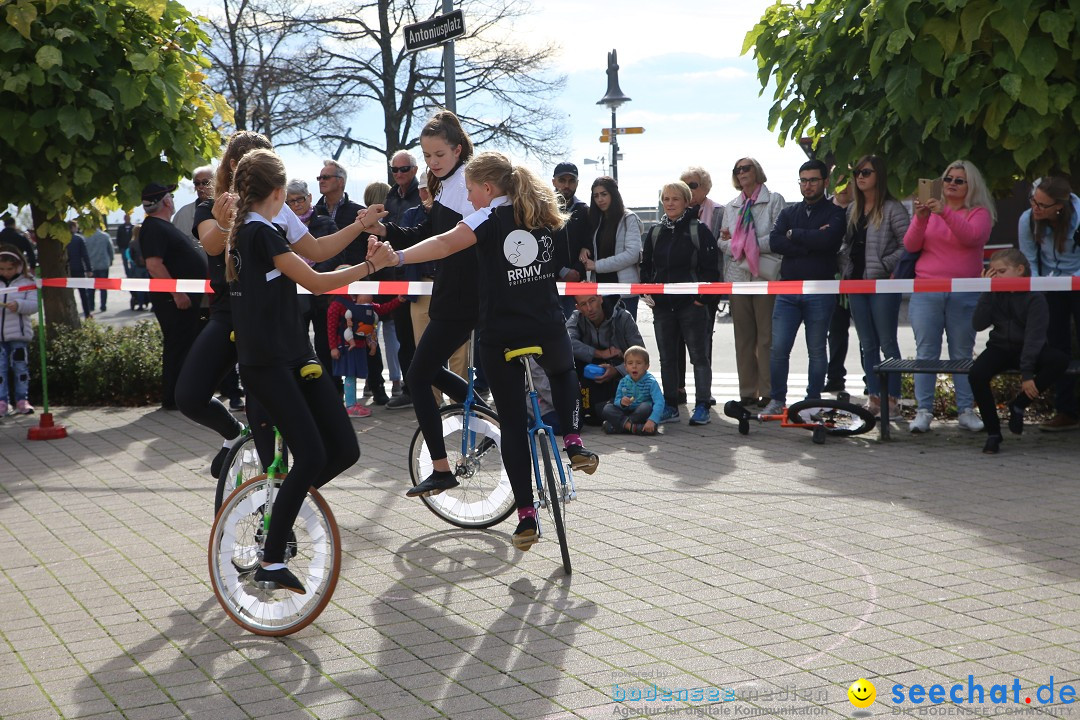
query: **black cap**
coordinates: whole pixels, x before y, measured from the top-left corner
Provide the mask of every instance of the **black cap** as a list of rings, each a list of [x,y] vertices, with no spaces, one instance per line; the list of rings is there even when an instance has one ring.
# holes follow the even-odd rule
[[[554,171],[553,178],[559,177],[563,175],[571,175],[576,178],[579,175],[577,166],[573,163],[569,162],[562,162],[557,164]]]
[[[167,194],[176,189],[176,185],[167,185],[159,183],[149,183],[143,188],[141,197],[144,205],[152,205],[157,203]]]

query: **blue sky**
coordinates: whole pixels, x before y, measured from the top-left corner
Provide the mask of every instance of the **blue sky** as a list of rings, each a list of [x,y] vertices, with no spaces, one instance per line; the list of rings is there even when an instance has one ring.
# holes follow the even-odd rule
[[[565,115],[569,159],[578,164],[583,187],[578,196],[587,200],[588,186],[600,169],[583,164],[586,158],[600,159],[608,149],[598,141],[601,129],[610,124],[610,111],[595,103],[606,93],[606,53],[618,49],[621,89],[633,100],[618,111],[619,126],[644,126],[645,133],[620,139],[623,160],[619,164],[620,185],[629,206],[654,206],[658,189],[691,164],[703,166],[714,175],[713,199],[725,203],[736,194],[730,183],[730,170],[736,160],[749,154],[760,160],[769,178],[768,187],[790,199],[798,199],[797,168],[806,158],[794,142],[779,148],[776,135],[766,130],[772,91],[760,98],[754,58],[739,55],[745,34],[773,2],[754,0],[692,3],[681,0],[665,4],[642,0],[622,0],[616,3],[582,3],[571,0],[551,0],[533,3],[532,22],[516,24],[509,32],[519,33],[526,26],[537,43],[555,41],[562,47],[555,66],[568,77],[565,91],[556,103]],[[348,193],[358,198],[369,181],[385,179],[385,159],[348,150],[341,159],[349,169]],[[285,149],[282,153],[291,176],[306,179],[311,186],[322,165],[320,152]],[[379,114],[368,111],[354,119],[354,136],[366,125],[368,135],[379,135]],[[216,3],[200,0],[188,3],[194,12],[205,12]],[[194,197],[189,181],[177,193],[182,204]],[[546,178],[552,172],[527,159],[523,160]]]

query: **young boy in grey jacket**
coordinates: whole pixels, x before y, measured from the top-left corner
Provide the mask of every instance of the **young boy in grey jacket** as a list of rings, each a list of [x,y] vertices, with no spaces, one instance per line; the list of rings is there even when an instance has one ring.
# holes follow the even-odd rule
[[[986,348],[976,359],[968,376],[988,436],[982,452],[989,454],[997,454],[1003,439],[996,406],[990,384],[993,377],[1004,370],[1020,368],[1022,380],[1021,392],[1008,404],[1008,427],[1013,434],[1022,434],[1024,411],[1031,401],[1062,377],[1070,360],[1065,353],[1047,344],[1049,313],[1046,298],[1040,292],[990,292],[981,295],[973,315],[974,330],[980,331],[992,326]],[[1015,247],[994,252],[983,277],[1031,277],[1031,269],[1025,256]]]
[[[656,379],[648,372],[649,364],[649,355],[645,348],[638,346],[631,346],[625,350],[623,356],[627,374],[620,380],[613,401],[602,408],[603,430],[610,434],[625,433],[651,435],[656,433],[659,420],[665,409],[665,404],[662,390]]]

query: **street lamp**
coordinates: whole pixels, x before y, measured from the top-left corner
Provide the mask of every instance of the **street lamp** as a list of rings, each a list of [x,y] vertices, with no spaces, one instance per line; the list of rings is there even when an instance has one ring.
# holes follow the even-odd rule
[[[631,100],[620,89],[618,79],[617,51],[613,49],[608,55],[608,66],[607,70],[608,80],[607,94],[595,104],[603,105],[611,110],[611,132],[610,137],[612,177],[617,183],[618,179],[617,169],[618,151],[616,111],[618,107]]]

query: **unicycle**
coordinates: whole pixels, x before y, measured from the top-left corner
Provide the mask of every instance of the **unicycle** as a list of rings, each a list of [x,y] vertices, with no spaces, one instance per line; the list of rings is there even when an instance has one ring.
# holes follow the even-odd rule
[[[245,630],[258,635],[281,636],[299,631],[314,621],[330,601],[337,583],[341,562],[341,539],[335,518],[324,498],[314,487],[308,490],[287,541],[284,562],[304,584],[306,591],[303,595],[279,588],[275,584],[255,582],[254,575],[261,562],[276,492],[287,472],[284,440],[275,427],[275,447],[274,460],[266,471],[245,480],[225,498],[212,526],[208,550],[209,573],[215,595],[228,616]]]
[[[447,457],[459,486],[434,494],[420,497],[430,511],[457,527],[479,529],[491,527],[505,520],[514,510],[513,492],[501,461],[501,435],[498,417],[493,411],[475,405],[475,368],[471,362],[468,371],[468,387],[464,403],[448,405],[440,409],[440,420]],[[412,483],[415,487],[435,470],[430,453],[421,431],[417,429],[410,444],[409,465]]]
[[[814,444],[823,444],[828,436],[845,437],[867,433],[875,427],[876,420],[872,412],[866,408],[851,402],[848,393],[841,393],[836,400],[828,399],[808,399],[793,404],[785,409],[783,413],[774,415],[754,414],[737,401],[728,401],[724,407],[725,415],[738,421],[739,433],[745,435],[749,434],[749,422],[754,419],[763,422],[779,421],[781,427],[810,429]]]

